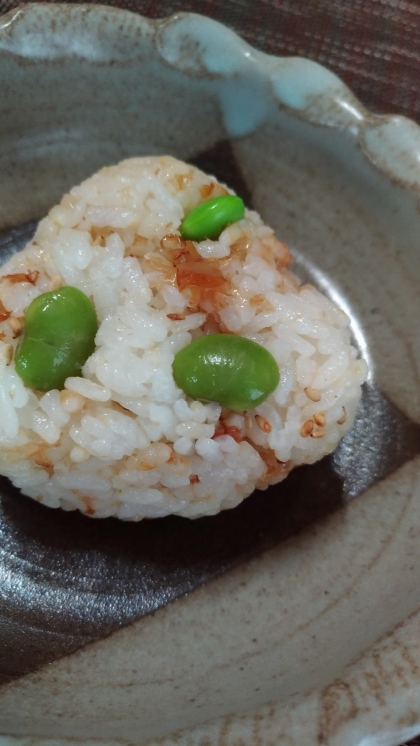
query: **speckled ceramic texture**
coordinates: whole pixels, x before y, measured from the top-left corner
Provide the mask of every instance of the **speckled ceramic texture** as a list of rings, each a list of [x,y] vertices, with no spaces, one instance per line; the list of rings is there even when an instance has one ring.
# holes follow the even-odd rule
[[[39,219],[68,188],[102,166],[132,155],[171,153],[182,159],[227,166],[262,217],[293,247],[299,268],[351,314],[354,335],[372,370],[358,424],[326,471],[314,471],[290,484],[285,510],[295,529],[283,534],[278,528],[252,552],[240,551],[195,563],[194,572],[183,554],[176,557],[184,572],[173,580],[166,598],[141,610],[139,563],[132,557],[110,564],[116,544],[97,545],[95,572],[89,577],[89,555],[83,555],[83,536],[56,545],[61,565],[54,565],[54,538],[37,530],[38,512],[16,519],[20,498],[2,493],[0,565],[0,629],[5,646],[18,639],[10,655],[10,679],[0,690],[0,746],[55,746],[76,740],[172,746],[393,746],[420,731],[420,454],[419,337],[420,297],[420,129],[402,117],[378,117],[368,113],[337,77],[315,63],[299,58],[272,58],[254,50],[222,25],[195,15],[181,15],[155,22],[112,8],[31,4],[0,19],[0,225],[3,257],[29,229],[24,224]],[[328,493],[332,480],[339,488],[333,511],[314,511],[314,523],[293,514],[293,484],[299,494],[299,513]],[[172,599],[178,599],[120,630],[114,630]],[[244,515],[237,524],[231,516],[225,527],[244,526]],[[169,577],[170,556],[160,570]],[[25,556],[25,531],[32,555]],[[81,564],[84,585],[76,585]],[[253,525],[252,501],[247,523]],[[272,515],[280,525],[282,510]]]

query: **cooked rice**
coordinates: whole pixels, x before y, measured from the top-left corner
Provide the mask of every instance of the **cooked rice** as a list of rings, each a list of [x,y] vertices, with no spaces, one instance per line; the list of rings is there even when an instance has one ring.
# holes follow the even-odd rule
[[[205,199],[227,193],[227,189],[197,169],[170,157],[135,158],[103,170],[70,191],[39,225],[33,240],[0,270],[0,469],[23,493],[50,507],[77,509],[90,516],[137,520],[174,514],[193,518],[235,507],[256,488],[262,489],[285,478],[293,467],[314,462],[333,450],[344,433],[352,426],[367,369],[351,342],[348,316],[310,285],[302,285],[288,268],[291,258],[287,247],[278,241],[256,212],[247,210],[244,219],[224,230],[218,241],[182,242],[178,231],[183,215]],[[15,370],[13,356],[29,303],[39,294],[66,284],[77,287],[93,300],[100,325],[95,351],[83,367],[83,376],[67,378],[64,391],[37,392],[25,387]],[[266,347],[278,362],[282,380],[273,394],[255,410],[239,413],[223,409],[219,404],[191,400],[176,386],[171,372],[174,355],[198,336],[215,332],[240,334]],[[185,260],[200,260],[200,271],[184,269]]]

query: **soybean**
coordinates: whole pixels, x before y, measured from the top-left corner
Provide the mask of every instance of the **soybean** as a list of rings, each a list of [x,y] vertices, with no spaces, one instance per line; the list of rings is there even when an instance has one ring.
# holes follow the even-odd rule
[[[245,207],[242,199],[234,195],[224,195],[206,201],[199,205],[188,214],[181,223],[180,232],[183,239],[187,240],[200,241],[206,239],[216,240],[226,226],[243,218],[245,213]]]
[[[43,391],[54,389],[62,390],[66,377],[79,375],[82,367],[95,348],[95,336],[98,329],[96,314],[91,302],[83,292],[72,286],[65,286],[60,289],[42,294],[32,301],[26,312],[24,328],[20,338],[15,357],[16,371],[27,386]]]
[[[177,353],[173,363],[173,373],[176,384],[188,395],[194,399],[215,401],[234,411],[243,411],[251,409],[262,403],[276,388],[280,380],[279,368],[273,356],[262,346],[244,337],[228,334],[212,334],[195,340]]]

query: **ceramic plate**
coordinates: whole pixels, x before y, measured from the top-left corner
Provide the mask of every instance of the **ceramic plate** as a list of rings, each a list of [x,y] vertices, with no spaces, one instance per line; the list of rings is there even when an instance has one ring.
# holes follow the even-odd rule
[[[203,167],[233,187],[294,250],[297,271],[331,296],[351,316],[354,339],[371,368],[356,425],[329,459],[297,470],[281,485],[253,495],[235,510],[195,522],[174,518],[132,525],[51,511],[17,494],[4,479],[1,483],[0,540],[0,714],[1,746],[77,742],[227,745],[391,746],[420,731],[420,644],[416,632],[420,618],[420,425],[419,248],[420,130],[409,119],[371,115],[335,75],[307,59],[270,57],[251,48],[228,29],[208,19],[187,13],[154,22],[124,11],[92,5],[45,5],[34,3],[0,18],[0,251],[3,260],[26,243],[40,217],[72,186],[99,168],[128,156],[169,153]]]

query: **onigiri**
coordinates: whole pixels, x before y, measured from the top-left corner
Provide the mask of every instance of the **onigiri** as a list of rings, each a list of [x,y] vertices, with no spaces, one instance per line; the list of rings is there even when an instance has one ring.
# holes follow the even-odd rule
[[[302,284],[290,268],[292,253],[254,211],[246,209],[240,218],[223,226],[216,237],[186,238],[182,223],[199,205],[234,193],[229,188],[192,166],[168,156],[130,159],[103,169],[70,191],[39,225],[32,240],[0,269],[0,471],[24,494],[51,508],[78,510],[91,517],[113,517],[135,521],[174,514],[189,518],[208,516],[238,505],[251,493],[282,481],[295,466],[312,463],[333,451],[342,437],[352,426],[368,369],[351,340],[349,317],[311,284]],[[263,347],[279,370],[273,389],[260,403],[234,407],[225,399],[191,396],[174,376],[174,361],[179,353],[201,337],[232,334]],[[29,385],[19,365],[34,307],[49,293],[58,298],[66,287],[82,293],[97,315],[90,345],[78,368],[64,369],[63,378]],[[48,367],[37,337],[32,331],[33,353]],[[63,345],[71,333],[57,322],[55,336]],[[86,314],[72,315],[72,324],[83,331]]]

